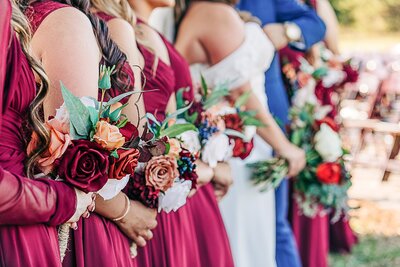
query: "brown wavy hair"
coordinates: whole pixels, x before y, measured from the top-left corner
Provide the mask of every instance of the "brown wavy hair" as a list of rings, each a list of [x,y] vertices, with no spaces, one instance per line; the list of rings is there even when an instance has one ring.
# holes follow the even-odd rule
[[[36,74],[39,79],[37,86],[36,96],[31,103],[29,107],[28,120],[29,125],[33,131],[37,134],[38,138],[37,148],[29,155],[26,164],[26,172],[28,177],[32,178],[34,173],[34,167],[40,155],[48,148],[50,140],[49,132],[44,123],[42,113],[43,101],[47,94],[49,86],[49,81],[43,69],[38,62],[31,55],[30,43],[31,39],[31,34],[29,24],[26,18],[22,12],[17,2],[11,0],[12,6],[12,15],[11,24],[13,29],[17,35],[23,52],[25,55],[31,68]]]

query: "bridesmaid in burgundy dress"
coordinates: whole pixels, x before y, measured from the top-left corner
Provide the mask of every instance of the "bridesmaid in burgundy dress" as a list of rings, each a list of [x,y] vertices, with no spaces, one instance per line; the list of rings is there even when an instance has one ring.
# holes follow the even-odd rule
[[[131,68],[127,63],[125,55],[121,52],[113,41],[109,38],[106,24],[97,17],[89,12],[90,1],[81,1],[65,1],[77,8],[54,1],[42,1],[32,3],[27,11],[35,34],[33,39],[34,51],[45,64],[44,65],[48,72],[52,72],[51,80],[62,80],[71,89],[75,90],[74,95],[90,96],[95,97],[98,93],[97,85],[99,64],[116,65],[117,69],[116,74],[112,75],[112,89],[108,90],[109,96],[113,96],[134,89],[135,79]],[[114,224],[111,220],[124,214],[127,207],[125,195],[121,192],[114,198],[106,202],[99,197],[96,199],[97,207],[96,212],[102,216],[94,214],[88,221],[79,223],[78,230],[74,232],[68,255],[63,262],[64,266],[91,266],[95,265],[116,266],[129,266],[130,261],[129,242],[126,238],[115,241],[113,232],[121,233],[116,224],[122,231],[130,233],[134,228],[146,231],[155,227],[155,211],[145,211],[144,206],[137,202],[133,202],[124,219],[119,221]],[[48,39],[53,38],[62,33],[67,47],[49,47]],[[60,66],[55,66],[56,59],[63,54],[63,49],[68,49],[72,58]],[[130,120],[134,123],[138,122],[137,112],[126,109],[122,112],[131,114]],[[49,26],[56,21],[62,21],[65,27],[56,29]],[[53,101],[59,100],[58,89],[52,91],[56,96]],[[133,97],[121,100],[121,105],[129,102]],[[81,78],[81,73],[85,73],[85,79]],[[88,44],[82,47],[81,43]],[[73,44],[67,42],[74,40]],[[55,108],[57,104],[51,103]],[[99,254],[99,251],[107,252]],[[93,32],[96,32],[96,39]],[[46,53],[42,53],[43,49]]]
[[[25,142],[28,130],[23,123],[28,119],[32,120],[36,125],[28,125],[36,130],[43,123],[35,118],[36,109],[30,109],[30,103],[40,103],[44,94],[36,96],[36,90],[32,59],[25,54],[27,43],[21,46],[15,32],[11,30],[10,20],[11,16],[11,6],[9,0],[0,0],[0,93],[1,99],[0,110],[1,126],[0,180],[0,266],[61,266],[57,237],[57,232],[55,226],[66,222],[72,218],[79,218],[91,201],[90,195],[80,193],[76,194],[73,189],[63,183],[45,179],[30,180],[25,176],[24,163],[27,159]],[[14,5],[13,16],[14,25],[19,25],[19,38],[22,42],[29,42],[28,25],[23,23],[25,18],[18,8]],[[34,66],[35,71],[40,67]],[[46,81],[42,80],[45,86]]]
[[[331,224],[329,215],[316,216],[315,218],[309,218],[303,215],[300,215],[298,206],[295,200],[292,200],[291,214],[291,218],[293,230],[298,246],[302,261],[303,266],[316,267],[321,267],[328,266],[328,257],[329,249],[336,251],[350,251],[351,247],[356,241],[356,237],[352,231],[347,218],[341,218],[338,222]],[[280,55],[283,60],[289,60],[289,62],[295,62],[298,66],[298,58],[304,56],[304,54],[286,47],[280,51]],[[324,105],[332,105],[329,89],[322,92],[317,93],[317,95]],[[309,0],[311,1],[306,1],[311,7],[316,8],[318,0]],[[336,110],[332,110],[331,115],[337,114]],[[327,35],[329,32],[329,27],[327,27]],[[329,22],[327,26],[331,25]]]

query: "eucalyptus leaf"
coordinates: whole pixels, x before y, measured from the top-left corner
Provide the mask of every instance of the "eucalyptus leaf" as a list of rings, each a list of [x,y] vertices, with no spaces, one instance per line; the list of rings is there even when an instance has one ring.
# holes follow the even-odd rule
[[[224,133],[229,136],[232,136],[237,137],[242,139],[246,139],[246,136],[242,133],[235,130],[229,129],[225,129]]]
[[[161,127],[161,125],[154,115],[150,113],[146,113],[145,118],[146,116],[146,118],[150,123],[150,121],[157,125],[159,127]],[[149,128],[151,128],[150,126]]]
[[[161,130],[160,135],[161,137],[165,136],[172,137],[170,138],[176,137],[185,132],[192,130],[197,132],[197,129],[193,124],[189,123],[186,123],[182,124],[175,124],[165,129]]]
[[[90,121],[91,121],[93,127],[95,127],[98,121],[98,110],[92,107],[88,106],[87,108],[89,112],[90,117]]]
[[[184,113],[190,109],[193,104],[193,102],[190,103],[190,104],[185,107],[179,109],[172,113],[168,115],[164,121],[165,122],[161,125],[164,125],[164,123],[170,121],[168,120],[176,118],[180,115]]]
[[[110,113],[109,118],[112,121],[110,122],[115,122],[119,120],[123,107],[124,108],[129,104],[127,103],[119,107],[112,112]]]
[[[64,86],[62,82],[60,82],[63,99],[70,116],[70,134],[73,140],[80,139],[88,139],[91,128],[91,121],[89,112],[85,105]]]
[[[202,94],[206,99],[208,96],[208,86],[203,75],[201,75],[201,86],[202,90],[203,90]]]
[[[185,120],[193,124],[195,123],[198,117],[198,112],[194,112],[192,115],[190,115],[187,113],[185,113]]]
[[[119,102],[126,97],[131,95],[133,94],[146,92],[142,90],[133,90],[119,95],[111,99],[103,105],[105,107],[110,106]]]
[[[251,91],[250,91],[243,93],[235,102],[234,106],[237,108],[239,108],[245,105],[247,102],[251,94]]]

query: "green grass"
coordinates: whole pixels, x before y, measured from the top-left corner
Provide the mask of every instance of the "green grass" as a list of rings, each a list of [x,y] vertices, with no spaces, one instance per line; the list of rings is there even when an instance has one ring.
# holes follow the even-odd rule
[[[354,247],[352,254],[348,255],[340,255],[338,254],[330,255],[330,267],[395,267],[400,266],[400,236],[384,237],[386,236],[375,236],[370,235],[366,236],[361,236],[359,244]]]

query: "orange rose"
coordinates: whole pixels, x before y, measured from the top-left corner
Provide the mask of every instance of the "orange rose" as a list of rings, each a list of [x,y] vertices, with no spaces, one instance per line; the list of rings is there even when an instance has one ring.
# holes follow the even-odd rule
[[[119,127],[114,126],[103,120],[97,123],[96,128],[96,132],[94,136],[93,135],[94,140],[104,148],[110,151],[119,148],[123,146],[125,142],[125,138],[124,137],[120,132],[118,128]]]
[[[172,138],[168,140],[168,142],[170,146],[169,150],[168,155],[170,155],[177,158],[178,156],[179,158],[179,153],[180,153],[182,149],[181,148],[180,142],[176,139]]]
[[[157,190],[165,191],[172,187],[174,181],[179,175],[178,167],[176,159],[170,156],[158,156],[151,159],[147,164],[145,169],[145,173],[146,185],[154,187]]]
[[[117,151],[118,155],[118,159],[113,157],[111,161],[110,160],[110,164],[109,173],[108,174],[110,178],[117,179],[121,179],[125,177],[127,175],[133,175],[136,167],[137,167],[140,154],[138,150],[136,149],[122,150],[122,149]]]
[[[70,144],[71,140],[70,136],[64,124],[57,120],[53,119],[45,123],[50,132],[50,143],[48,148],[40,157],[38,161],[38,167],[44,174],[48,174],[54,170],[55,160],[59,158],[63,155]],[[32,134],[32,138],[28,146],[27,150],[28,156],[36,148],[38,135],[34,132]]]

